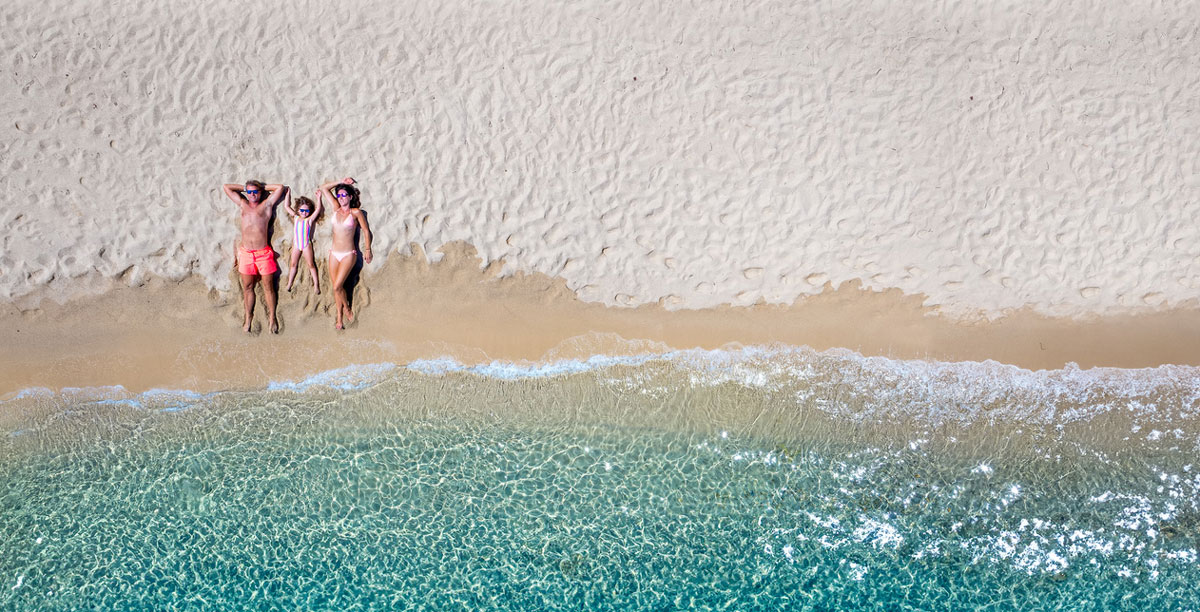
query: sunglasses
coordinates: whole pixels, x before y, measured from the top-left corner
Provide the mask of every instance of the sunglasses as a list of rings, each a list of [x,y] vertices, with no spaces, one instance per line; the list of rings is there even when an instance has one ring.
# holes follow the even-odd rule
[[[302,208],[297,211],[301,214],[307,214],[311,213],[311,209]]]
[[[261,191],[257,189],[253,189],[251,190],[246,190],[243,192],[247,195],[258,195]]]
[[[334,196],[338,199],[340,199],[351,198],[350,194],[341,193]]]

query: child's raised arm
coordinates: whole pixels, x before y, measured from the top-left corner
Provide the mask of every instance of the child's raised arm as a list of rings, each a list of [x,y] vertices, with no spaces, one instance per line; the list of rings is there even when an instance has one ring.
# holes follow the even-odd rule
[[[315,208],[312,214],[312,219],[319,219],[323,212],[324,204],[323,206],[324,196],[323,192],[320,188],[315,191]]]
[[[287,198],[287,202],[285,205],[285,209],[289,216],[290,217],[295,218],[298,214],[294,207],[292,195],[289,189],[288,191]]]

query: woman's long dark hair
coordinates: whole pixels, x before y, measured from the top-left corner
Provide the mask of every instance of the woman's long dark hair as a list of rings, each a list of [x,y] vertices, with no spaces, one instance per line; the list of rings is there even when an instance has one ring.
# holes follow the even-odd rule
[[[339,190],[345,190],[350,196],[350,201],[349,206],[352,208],[360,208],[359,197],[359,191],[354,186],[342,183],[339,183],[333,187],[332,192],[334,195],[336,204],[336,196]]]

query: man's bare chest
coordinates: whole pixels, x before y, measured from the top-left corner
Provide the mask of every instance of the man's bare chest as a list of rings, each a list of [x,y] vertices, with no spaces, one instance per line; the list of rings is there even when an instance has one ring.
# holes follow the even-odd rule
[[[255,224],[268,222],[271,215],[271,211],[269,207],[265,206],[261,206],[254,208],[248,206],[242,208],[241,217],[243,224]]]

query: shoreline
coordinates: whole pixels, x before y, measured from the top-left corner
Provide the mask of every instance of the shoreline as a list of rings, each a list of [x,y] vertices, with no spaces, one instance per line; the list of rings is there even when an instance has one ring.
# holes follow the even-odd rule
[[[392,255],[381,269],[365,274],[355,292],[356,323],[340,334],[332,329],[329,292],[317,297],[298,279],[296,293],[279,292],[280,336],[242,334],[240,296],[216,294],[195,277],[176,282],[155,279],[138,288],[120,287],[101,295],[60,304],[44,300],[40,307],[23,311],[10,303],[1,312],[0,344],[13,348],[0,357],[0,399],[25,389],[121,386],[134,393],[157,387],[201,391],[264,387],[271,381],[294,379],[354,364],[404,363],[421,358],[451,357],[469,365],[494,361],[539,361],[683,349],[774,344],[805,345],[817,350],[846,348],[868,356],[945,361],[995,361],[1034,370],[1057,369],[1072,361],[1082,367],[1141,368],[1167,364],[1200,365],[1200,308],[1080,319],[1050,318],[1023,310],[991,321],[955,321],[922,304],[922,297],[843,286],[786,306],[766,305],[671,311],[660,305],[623,308],[581,301],[562,279],[528,273],[499,278],[497,262],[482,270],[472,246],[460,243],[444,246],[442,260],[431,265],[421,252],[411,256]],[[254,325],[261,329],[266,313],[260,298]]]

